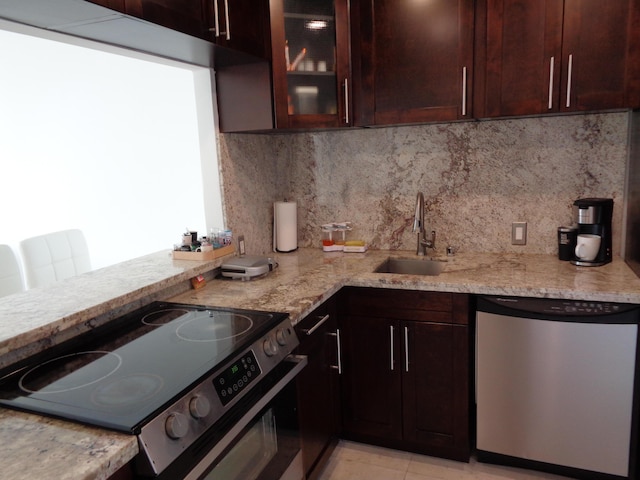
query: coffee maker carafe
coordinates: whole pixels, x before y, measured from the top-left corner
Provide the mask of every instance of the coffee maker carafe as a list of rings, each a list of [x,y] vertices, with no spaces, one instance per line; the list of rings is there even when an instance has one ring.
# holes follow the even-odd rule
[[[611,230],[613,207],[613,199],[597,198],[577,199],[573,205],[574,219],[578,227],[576,245],[573,258],[570,263],[582,266],[600,266],[612,261],[612,237]]]

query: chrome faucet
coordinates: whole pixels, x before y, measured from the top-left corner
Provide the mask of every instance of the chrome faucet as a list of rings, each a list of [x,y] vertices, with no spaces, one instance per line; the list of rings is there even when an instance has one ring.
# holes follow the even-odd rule
[[[427,248],[431,248],[435,250],[435,242],[436,234],[435,230],[431,230],[431,239],[427,241],[426,232],[424,225],[424,216],[425,218],[424,209],[424,197],[422,192],[418,192],[417,196],[416,203],[413,227],[413,233],[417,233],[417,249],[416,254],[420,256],[426,256],[426,252]]]

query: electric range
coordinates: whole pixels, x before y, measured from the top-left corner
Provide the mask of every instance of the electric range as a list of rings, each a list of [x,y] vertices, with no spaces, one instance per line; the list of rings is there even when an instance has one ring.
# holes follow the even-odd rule
[[[136,435],[147,466],[141,469],[157,475],[233,409],[235,405],[285,359],[299,343],[287,314],[283,313],[160,302],[154,302],[20,364],[10,371],[0,374],[0,404],[7,407],[41,414]]]

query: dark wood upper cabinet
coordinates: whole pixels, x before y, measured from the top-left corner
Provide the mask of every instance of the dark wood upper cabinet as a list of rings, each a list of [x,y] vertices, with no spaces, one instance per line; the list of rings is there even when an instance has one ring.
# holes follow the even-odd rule
[[[559,105],[559,91],[562,25],[563,0],[544,0],[532,2],[527,0],[486,0],[486,11],[482,8],[482,15],[486,14],[486,25],[479,25],[478,31],[486,30],[486,92],[478,92],[476,98],[485,99],[484,111],[477,112],[484,116],[501,116],[543,113]],[[477,54],[482,55],[483,39],[478,39],[481,46]],[[479,72],[475,79],[481,82]],[[551,67],[552,62],[557,62],[554,68]]]
[[[474,31],[474,0],[431,0],[425,3],[412,0],[352,0],[352,27],[354,91],[354,110],[357,126],[458,120],[472,117],[473,53]]]
[[[632,106],[629,93],[630,79],[627,70],[633,63],[634,52],[632,38],[639,33],[632,28],[637,19],[637,0],[618,0],[607,2],[596,0],[544,0],[534,2],[526,0],[479,0],[476,37],[477,50],[476,100],[475,112],[478,117],[489,117],[613,109]]]
[[[629,38],[634,33],[630,31],[630,19],[633,0],[619,0],[603,2],[596,0],[565,0],[565,8],[562,53],[562,71],[560,89],[560,111],[579,111],[618,108],[626,107],[625,95],[626,91],[625,85]]]
[[[634,109],[640,108],[640,1],[637,0],[632,3],[632,9],[629,21],[629,28],[631,33],[627,50],[629,56],[627,60],[627,81],[626,85],[627,91],[627,106]]]
[[[269,0],[89,0],[93,3],[193,36],[210,41],[219,45],[269,60],[271,51],[268,15],[269,11]]]
[[[124,0],[125,8],[124,13],[128,14],[171,29],[197,37],[205,39],[211,39],[211,34],[209,30],[209,23],[206,15],[205,4],[205,0]],[[107,0],[105,1],[113,3],[113,0]],[[100,3],[106,0],[99,0]]]
[[[347,0],[271,0],[270,7],[273,88],[274,94],[275,123],[277,129],[330,128],[351,126],[350,99],[350,88],[349,8]]]
[[[203,0],[205,13],[212,41],[219,45],[270,60],[271,52],[269,22],[269,0]]]

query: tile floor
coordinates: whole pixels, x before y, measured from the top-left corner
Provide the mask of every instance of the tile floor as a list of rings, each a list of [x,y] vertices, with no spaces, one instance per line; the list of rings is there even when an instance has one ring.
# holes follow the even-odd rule
[[[500,466],[477,462],[474,458],[468,464],[362,444],[341,440],[319,480],[562,480],[568,478],[533,471]]]

